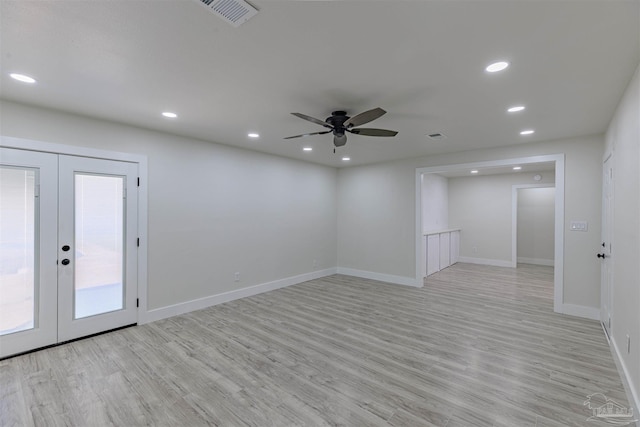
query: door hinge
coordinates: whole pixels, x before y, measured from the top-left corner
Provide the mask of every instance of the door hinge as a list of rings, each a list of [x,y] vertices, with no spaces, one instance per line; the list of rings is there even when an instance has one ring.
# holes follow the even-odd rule
[[[137,238],[137,247],[141,246],[140,245],[140,238]]]
[[[137,181],[137,185],[139,188],[140,184],[140,179],[138,176]]]
[[[139,307],[139,298],[137,298],[136,301],[136,307]]]

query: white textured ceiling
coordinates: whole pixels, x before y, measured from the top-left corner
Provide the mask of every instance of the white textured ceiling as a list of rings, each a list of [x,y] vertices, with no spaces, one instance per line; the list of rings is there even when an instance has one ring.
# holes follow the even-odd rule
[[[42,106],[333,166],[345,166],[340,157],[351,156],[351,165],[599,133],[603,133],[640,59],[640,1],[556,1],[291,1],[253,0],[260,13],[236,29],[205,9],[197,0],[140,1],[136,0],[30,1],[1,0],[0,4],[1,98]],[[389,113],[366,126],[398,130],[396,138],[379,138],[350,135],[346,146],[333,155],[331,134],[284,141],[283,137],[323,129],[289,114],[296,111],[325,120],[331,111],[341,109],[353,114],[376,107],[382,107]],[[508,60],[512,65],[502,73],[484,73],[484,66],[495,60]],[[11,72],[30,74],[39,81],[33,86],[17,83],[6,75]],[[506,108],[519,103],[528,106],[524,112],[508,116]],[[424,135],[440,131],[448,137],[435,143]],[[159,115],[166,110],[178,112],[180,118],[168,121]],[[534,127],[536,134],[523,138],[518,131]],[[261,134],[256,141],[246,137],[250,130]],[[301,146],[313,146],[314,152],[303,152]]]

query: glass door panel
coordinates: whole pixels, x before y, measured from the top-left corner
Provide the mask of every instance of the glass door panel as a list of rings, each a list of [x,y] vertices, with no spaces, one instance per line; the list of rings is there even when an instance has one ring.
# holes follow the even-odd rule
[[[124,305],[123,269],[124,247],[124,179],[120,176],[106,176],[76,173],[75,178],[75,319],[122,309]]]
[[[57,339],[57,268],[56,264],[57,226],[57,155],[19,150],[0,147],[0,358],[55,343]]]
[[[35,265],[36,242],[35,237],[36,216],[35,185],[36,169],[19,168],[8,166],[0,166],[0,335],[18,332],[33,328],[35,323],[35,298],[36,294]]]
[[[59,303],[58,320],[59,341],[64,341],[136,323],[137,319],[137,164],[118,161],[59,155],[59,238],[58,299]]]

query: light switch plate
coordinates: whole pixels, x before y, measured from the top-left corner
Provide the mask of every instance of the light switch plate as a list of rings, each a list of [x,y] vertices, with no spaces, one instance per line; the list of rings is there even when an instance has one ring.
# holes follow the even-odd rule
[[[573,231],[581,231],[585,232],[588,231],[588,222],[586,221],[571,221],[570,224],[570,230]]]

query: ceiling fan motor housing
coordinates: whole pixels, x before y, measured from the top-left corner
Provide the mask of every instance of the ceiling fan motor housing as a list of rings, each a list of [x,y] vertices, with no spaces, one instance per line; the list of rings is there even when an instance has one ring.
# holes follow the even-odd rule
[[[344,136],[346,129],[344,123],[350,118],[347,116],[345,111],[340,111],[335,111],[331,113],[332,115],[325,120],[329,124],[333,127],[333,134],[338,137]],[[346,137],[344,142],[346,144]]]

